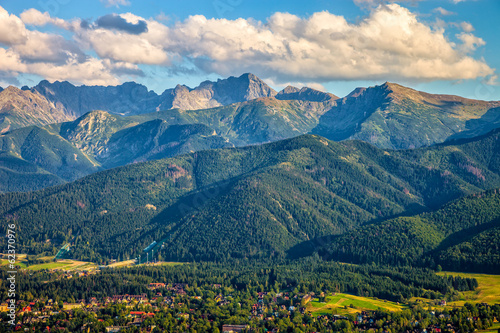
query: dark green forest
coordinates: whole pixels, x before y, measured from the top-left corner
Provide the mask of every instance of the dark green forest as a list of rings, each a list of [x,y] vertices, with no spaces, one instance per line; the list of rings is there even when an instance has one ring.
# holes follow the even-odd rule
[[[349,260],[364,262],[385,262],[382,257],[391,257],[391,263],[405,264],[442,260],[443,256],[466,251],[467,244],[450,244],[448,251],[426,255],[448,236],[463,232],[479,223],[489,227],[496,211],[487,209],[492,203],[477,201],[478,207],[467,209],[468,205],[474,206],[477,202],[470,197],[449,205],[463,211],[463,220],[459,223],[438,214],[453,214],[438,210],[442,205],[467,195],[500,186],[499,130],[482,137],[428,148],[396,151],[379,149],[359,141],[333,142],[320,137],[308,135],[259,146],[202,151],[173,158],[131,165],[97,173],[68,184],[29,193],[11,193],[0,196],[0,213],[4,222],[15,223],[18,229],[18,245],[21,251],[33,254],[54,254],[64,243],[71,243],[71,257],[102,263],[111,258],[122,260],[136,257],[153,241],[159,242],[155,252],[164,259],[179,261],[224,261],[234,258],[254,258],[283,257],[311,241],[344,234],[348,238],[360,225],[363,232],[386,225],[405,236],[399,239],[387,231],[388,241],[401,243],[400,254],[374,253],[369,244],[353,249],[368,257]],[[488,232],[478,239],[463,238],[464,242],[481,242],[495,237],[496,233]],[[483,211],[487,220],[475,221],[475,211]],[[332,253],[349,253],[347,249],[336,250],[336,244],[332,244]],[[486,197],[496,197],[496,192],[487,192]],[[439,220],[430,224],[427,215]],[[403,244],[421,244],[417,247]]]
[[[211,263],[195,263],[172,266],[139,266],[116,269],[105,269],[98,274],[85,277],[69,279],[61,279],[57,273],[45,271],[32,272],[26,271],[20,272],[19,281],[20,299],[29,301],[34,298],[41,299],[48,297],[58,301],[73,302],[79,299],[101,298],[118,294],[138,295],[144,293],[151,297],[156,294],[147,287],[149,283],[183,283],[192,287],[187,290],[188,295],[195,296],[197,286],[216,284],[249,293],[272,290],[276,292],[287,290],[299,293],[345,292],[368,297],[376,297],[402,303],[413,297],[424,297],[432,299],[446,298],[452,301],[458,291],[474,290],[477,286],[477,281],[473,279],[448,276],[444,277],[436,275],[434,270],[423,268],[397,267],[368,265],[346,265],[312,257],[293,261],[285,260],[248,261],[234,260],[223,264]],[[7,285],[0,285],[0,291],[6,299]],[[8,276],[6,270],[0,270],[2,280]]]
[[[500,190],[491,190],[483,193],[475,194],[456,200],[435,211],[408,217],[401,217],[363,226],[337,237],[330,239],[328,243],[319,250],[320,254],[330,259],[349,262],[400,265],[418,264],[436,268],[439,264],[443,269],[452,270],[465,270],[492,273],[496,274],[500,273],[500,261],[498,249],[498,229],[500,225]]]

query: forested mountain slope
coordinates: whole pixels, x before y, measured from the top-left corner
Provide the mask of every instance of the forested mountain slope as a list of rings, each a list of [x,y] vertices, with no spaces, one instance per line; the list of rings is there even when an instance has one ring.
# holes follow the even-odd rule
[[[413,214],[440,207],[444,203],[481,190],[500,186],[498,155],[500,132],[496,131],[477,139],[424,149],[395,151],[382,150],[360,141],[333,142],[320,137],[308,135],[259,146],[204,151],[156,161],[135,164],[94,174],[69,184],[32,193],[11,193],[0,196],[0,212],[3,221],[16,221],[18,228],[18,245],[22,250],[35,253],[56,247],[65,241],[72,241],[72,255],[77,258],[95,260],[112,257],[126,258],[136,256],[152,241],[164,242],[163,257],[178,260],[221,260],[229,257],[257,257],[283,253],[302,242],[333,234],[342,234],[368,222],[372,223],[403,214]]]
[[[25,169],[15,167],[23,162],[31,163],[60,180],[71,181],[96,171],[113,167],[208,149],[264,143],[297,136],[310,130],[316,125],[319,117],[331,107],[333,101],[316,102],[293,100],[279,100],[272,98],[263,98],[227,106],[204,110],[171,110],[127,117],[113,114],[103,111],[92,111],[73,121],[41,127],[23,128],[7,132],[0,136],[0,151],[17,156],[21,161],[17,164],[10,164],[9,172],[24,175]],[[31,173],[25,179],[18,177],[19,182],[11,182],[0,187],[0,191],[36,190],[50,184]],[[43,149],[40,149],[40,142],[31,140],[27,134],[32,132],[44,136]],[[75,161],[62,162],[54,157],[54,155],[71,155]],[[0,181],[6,184],[7,180],[0,175]],[[36,151],[36,154],[26,154],[27,150]],[[90,161],[90,165],[86,166],[81,165]]]
[[[363,226],[337,237],[322,241],[323,245],[318,252],[330,259],[357,263],[370,262],[381,264],[400,265],[419,264],[434,267],[438,265],[447,270],[460,271],[466,270],[493,273],[500,273],[500,191],[496,189],[458,199],[433,212],[407,217],[401,217],[381,222]]]

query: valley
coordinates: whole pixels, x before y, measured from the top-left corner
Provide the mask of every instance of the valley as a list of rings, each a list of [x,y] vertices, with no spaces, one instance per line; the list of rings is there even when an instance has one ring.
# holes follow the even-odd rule
[[[67,83],[43,83],[31,89],[6,91],[17,99],[0,137],[0,214],[1,226],[15,225],[18,256],[15,268],[20,277],[19,314],[27,327],[39,328],[66,321],[63,328],[69,331],[91,326],[94,331],[147,329],[217,331],[234,329],[288,331],[300,327],[313,331],[419,330],[435,331],[445,327],[449,331],[493,328],[500,312],[498,283],[500,224],[500,126],[497,122],[498,102],[475,101],[447,95],[433,95],[390,83],[356,90],[344,98],[308,88],[287,87],[278,93],[252,74],[204,83],[194,89],[181,86],[159,95],[133,83],[115,87],[77,87]],[[20,116],[19,109],[29,113],[33,99],[58,119],[39,117],[36,122]],[[1,274],[6,278],[8,261],[2,260]],[[68,92],[79,97],[79,104],[66,96]],[[0,245],[6,249],[9,239],[1,238]]]
[[[0,332],[76,333],[500,333],[500,68],[498,22],[499,0],[421,0],[277,1],[203,0],[181,1],[94,0],[86,1],[43,0],[37,1],[0,1]]]

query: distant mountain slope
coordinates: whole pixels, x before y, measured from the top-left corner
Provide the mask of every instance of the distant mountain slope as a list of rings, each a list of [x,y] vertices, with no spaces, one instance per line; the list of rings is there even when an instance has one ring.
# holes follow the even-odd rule
[[[96,159],[101,162],[103,167],[108,168],[134,163],[175,156],[180,154],[218,148],[232,147],[233,145],[221,136],[216,135],[215,131],[204,125],[200,124],[173,125],[169,126],[167,122],[163,120],[158,119],[149,121],[133,127],[125,129],[119,132],[110,139],[103,152],[97,155]]]
[[[169,113],[170,119],[162,118],[170,122],[176,119],[183,119],[176,121],[187,123],[201,123],[213,128],[217,133],[227,138],[237,146],[275,141],[300,135],[309,132],[318,122],[319,117],[331,108],[333,101],[315,102],[296,100],[282,101],[272,98],[261,98],[246,102],[233,104],[226,106],[204,110],[176,111]]]
[[[97,171],[136,162],[174,156],[185,153],[208,149],[230,147],[234,146],[223,138],[215,134],[213,130],[201,124],[169,125],[163,120],[153,120],[130,127],[128,122],[119,117],[98,110],[76,121],[46,128],[33,126],[12,131],[0,137],[0,153],[5,154],[0,159],[0,167],[5,168],[0,175],[1,184],[0,191],[4,192],[37,190],[77,179]],[[59,128],[61,135],[52,130]]]
[[[63,107],[66,113],[74,119],[88,112],[95,110],[103,110],[113,114],[134,115],[176,108],[180,108],[186,110],[203,109],[247,101],[257,98],[274,96],[276,92],[253,74],[244,74],[239,77],[230,77],[216,82],[206,81],[194,89],[179,85],[173,89],[167,89],[160,95],[148,90],[145,86],[132,82],[128,82],[121,85],[104,87],[100,86],[75,86],[67,82],[54,82],[42,81],[31,90],[38,92],[48,100]]]
[[[305,87],[300,89],[292,86],[287,86],[275,96],[277,99],[284,100],[298,100],[320,102],[324,102],[330,100],[335,100],[339,98],[332,94],[319,91],[311,88]]]
[[[76,148],[70,143],[60,136],[50,132],[46,129],[34,126],[20,129],[10,132],[6,135],[0,137],[0,151],[8,152],[9,154],[36,166],[44,170],[45,172],[56,176],[67,181],[71,181],[89,174],[96,171],[100,170],[99,165],[90,157]],[[10,170],[23,173],[23,163],[11,164]],[[22,177],[14,188],[20,187],[25,188],[29,188]],[[43,184],[43,182],[36,182],[36,184]]]
[[[70,116],[66,115],[63,109],[48,101],[42,96],[36,92],[22,90],[11,86],[0,91],[0,134],[1,134],[13,129],[34,125],[41,126],[49,124],[71,120]]]
[[[481,138],[460,143],[410,151],[385,151],[359,141],[333,142],[317,136],[303,136],[259,146],[202,151],[173,158],[131,165],[94,174],[69,184],[32,193],[13,193],[0,196],[0,214],[3,222],[16,218],[18,229],[18,245],[20,250],[38,253],[75,237],[73,257],[93,259],[137,256],[152,241],[165,241],[162,256],[171,260],[223,260],[228,257],[267,257],[273,253],[282,253],[304,242],[334,234],[342,234],[364,223],[380,221],[401,214],[416,214],[428,209],[436,209],[444,203],[481,190],[500,186],[500,176],[496,159],[500,133],[496,131]]]
[[[81,169],[80,165],[67,165],[62,169],[54,168],[51,163],[34,163],[56,176],[68,180],[73,180],[95,171],[142,161],[157,159],[200,150],[264,143],[297,136],[309,131],[317,124],[318,118],[331,107],[333,101],[315,102],[291,100],[281,101],[271,97],[204,110],[169,110],[147,114],[126,117],[102,111],[92,111],[73,121],[48,125],[43,130],[53,134],[52,140],[44,140],[44,149],[38,149],[36,159],[52,161],[52,157],[43,154],[53,155],[53,150],[61,151],[61,141],[65,141],[65,150],[69,149],[91,159],[95,167]],[[28,149],[31,144],[39,144],[25,139],[27,132],[34,131],[32,128],[13,130],[0,136],[0,149],[18,154],[24,158],[18,148],[22,146]],[[44,182],[34,182],[34,188],[25,183],[11,189],[39,189]],[[35,161],[28,157],[28,161]],[[8,144],[15,141],[14,145]]]
[[[500,126],[500,102],[489,102],[466,99],[456,96],[427,94],[393,83],[367,88],[358,88],[342,99],[334,95],[305,87],[300,89],[289,86],[278,93],[253,74],[248,73],[237,77],[231,77],[214,82],[205,81],[195,88],[179,85],[172,89],[167,89],[160,95],[140,84],[128,82],[118,86],[75,86],[67,82],[53,82],[43,81],[32,88],[25,87],[21,90],[11,87],[0,92],[0,133],[31,125],[39,126],[77,119],[89,112],[99,110],[116,115],[142,115],[172,110],[177,123],[164,119],[170,124],[203,123],[238,145],[278,140],[310,132],[337,141],[348,139],[359,139],[383,148],[403,149],[426,146],[452,139],[482,135]],[[244,119],[236,117],[234,107],[243,108],[247,114]],[[205,110],[194,113],[187,112],[175,116],[175,112]],[[278,118],[269,112],[282,113]],[[223,118],[212,118],[219,115]]]
[[[0,151],[0,193],[4,192],[21,191],[27,191],[44,188],[65,183],[65,180],[50,173],[33,163],[29,162],[10,152]]]
[[[232,76],[226,79],[215,82],[207,81],[202,82],[199,86],[193,89],[186,86],[179,85],[175,88],[166,90],[161,96],[162,102],[158,109],[163,110],[175,108],[186,110],[191,110],[204,109],[232,104],[251,100],[263,97],[274,97],[277,93],[265,83],[253,74],[247,73],[237,78]]]
[[[175,109],[192,110],[205,109],[229,105],[266,97],[274,97],[277,93],[264,82],[250,72],[237,77],[231,77],[214,82],[204,81],[198,87],[192,88],[182,85],[166,90],[160,95],[135,82],[129,82],[116,86],[75,86],[68,82],[55,82],[51,83],[45,80],[32,88],[25,87],[21,90],[14,87],[0,90],[0,133],[15,129],[32,125],[40,126],[52,123],[74,120],[89,112],[96,110],[102,110],[112,114],[121,115],[140,115],[164,110]],[[294,99],[309,101],[325,101],[329,98],[312,98],[307,95],[330,95],[311,90],[297,95]]]
[[[359,88],[344,98],[337,100],[337,105],[321,117],[318,126],[311,132],[333,140],[358,139],[371,143],[382,148],[402,149],[426,146],[443,142],[462,133],[467,137],[484,134],[497,127],[491,125],[491,118],[500,118],[500,102],[489,102],[466,99],[458,96],[442,95],[435,95],[417,91],[394,83],[386,83],[382,85],[368,88]]]
[[[500,269],[500,210],[500,190],[492,190],[484,193],[461,198],[446,205],[437,211],[410,217],[402,217],[360,227],[341,236],[329,240],[329,244],[320,249],[321,254],[331,259],[356,263],[371,262],[395,265],[421,264],[434,266],[439,265],[448,270],[461,271],[465,270],[483,272],[498,273]]]

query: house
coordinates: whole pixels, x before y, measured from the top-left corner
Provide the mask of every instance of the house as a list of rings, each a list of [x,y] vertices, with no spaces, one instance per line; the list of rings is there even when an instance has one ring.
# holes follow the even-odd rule
[[[144,320],[143,318],[134,318],[134,321],[130,323],[128,323],[128,325],[137,326],[135,327],[140,327],[142,324]]]
[[[181,318],[185,318],[183,319],[188,320],[190,315],[186,313],[180,313],[179,316]]]
[[[146,312],[140,311],[131,311],[130,314],[130,316],[135,317],[140,317],[146,314],[144,313]]]
[[[249,329],[249,325],[223,325],[222,330],[223,333],[231,333],[244,332],[244,331]]]
[[[31,312],[32,310],[31,306],[27,306],[23,308],[21,312]]]
[[[149,289],[153,290],[161,288],[166,288],[166,284],[164,283],[150,283],[148,286]]]

